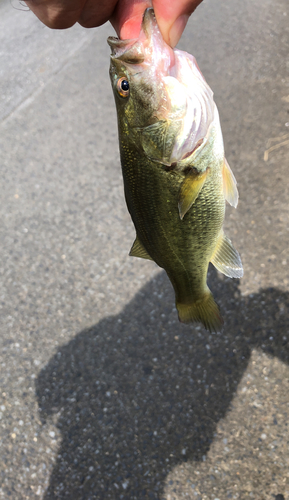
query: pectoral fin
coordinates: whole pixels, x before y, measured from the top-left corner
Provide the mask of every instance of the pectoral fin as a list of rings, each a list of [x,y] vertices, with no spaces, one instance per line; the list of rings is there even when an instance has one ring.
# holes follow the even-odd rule
[[[238,194],[237,183],[233,173],[231,170],[229,165],[226,159],[225,159],[223,167],[223,190],[225,199],[227,200],[229,204],[235,208],[237,207],[238,201]]]
[[[132,256],[145,259],[153,260],[149,255],[140,241],[138,237],[137,236],[130,251],[129,255]]]
[[[197,198],[203,186],[207,176],[208,168],[205,172],[199,173],[193,170],[188,174],[182,184],[180,189],[179,200],[178,205],[180,218],[183,219],[183,218],[187,212],[191,207]]]
[[[233,278],[241,278],[243,275],[243,269],[240,257],[238,253],[233,246],[228,237],[222,232],[219,237],[217,243],[214,254],[211,259],[211,263],[221,272],[227,276]]]

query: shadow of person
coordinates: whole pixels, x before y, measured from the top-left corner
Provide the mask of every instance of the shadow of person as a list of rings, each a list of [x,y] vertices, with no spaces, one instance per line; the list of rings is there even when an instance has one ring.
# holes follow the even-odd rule
[[[223,279],[210,269],[210,285],[225,317],[225,326],[221,334],[211,334],[199,326],[186,326],[178,323],[176,311],[172,307],[174,299],[170,283],[163,272],[143,287],[120,314],[103,319],[96,325],[81,332],[55,355],[40,373],[36,385],[37,394],[41,416],[45,420],[55,412],[60,412],[58,426],[62,435],[62,442],[44,499],[56,499],[157,499],[161,498],[164,481],[171,468],[186,460],[201,460],[209,449],[218,422],[227,412],[239,382],[247,366],[252,348],[259,348],[287,362],[289,353],[284,333],[288,328],[288,316],[289,294],[273,288],[264,290],[247,297],[242,297],[236,280]]]

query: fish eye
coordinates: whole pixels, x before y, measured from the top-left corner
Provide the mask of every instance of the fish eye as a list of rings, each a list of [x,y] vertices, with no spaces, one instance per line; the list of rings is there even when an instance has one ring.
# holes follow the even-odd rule
[[[118,92],[121,97],[128,97],[129,95],[129,83],[126,79],[125,77],[120,77],[117,83],[117,88]]]

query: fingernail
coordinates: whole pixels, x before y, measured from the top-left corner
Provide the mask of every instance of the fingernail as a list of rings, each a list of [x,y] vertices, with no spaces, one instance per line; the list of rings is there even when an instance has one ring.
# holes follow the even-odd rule
[[[185,14],[179,16],[174,23],[171,28],[169,34],[169,38],[171,47],[175,47],[180,39],[183,32],[185,28],[189,18],[189,16]]]

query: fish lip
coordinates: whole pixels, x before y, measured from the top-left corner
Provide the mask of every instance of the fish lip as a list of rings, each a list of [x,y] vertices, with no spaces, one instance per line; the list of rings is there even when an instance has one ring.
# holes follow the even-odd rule
[[[133,43],[137,41],[137,39],[127,39],[123,40],[117,37],[111,36],[109,37],[108,37],[107,41],[112,50],[113,51],[118,48],[125,48]]]
[[[144,12],[139,37],[137,38],[123,40],[117,37],[112,36],[108,37],[107,41],[111,49],[111,57],[114,58],[121,59],[125,62],[130,59],[129,55],[128,53],[126,58],[126,54],[134,45],[137,52],[140,53],[141,43],[140,44],[139,50],[137,50],[137,43],[140,42],[144,35],[147,40],[150,41],[156,31],[160,34],[153,8],[149,7]],[[143,62],[144,56],[138,58],[141,60],[137,61],[136,55],[132,58],[135,59],[135,63],[139,62]]]
[[[152,7],[148,7],[144,12],[142,21],[141,30],[143,30],[149,38],[151,36],[152,32],[155,27],[159,30],[156,19],[155,15],[154,10]]]

